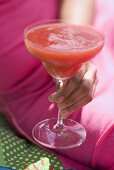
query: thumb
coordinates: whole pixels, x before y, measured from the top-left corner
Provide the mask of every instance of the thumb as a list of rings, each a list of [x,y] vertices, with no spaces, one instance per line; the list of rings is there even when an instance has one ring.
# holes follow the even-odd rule
[[[55,92],[51,94],[48,98],[49,101],[52,102],[56,102],[57,94],[57,92]]]
[[[51,94],[48,98],[49,101],[52,102],[57,102],[58,103],[64,100],[64,98],[65,97],[61,96],[61,92],[63,91],[63,86],[60,87],[60,83],[58,84],[57,85],[57,91]]]
[[[65,99],[63,98],[65,97],[61,96],[60,89],[59,91],[52,93],[48,98],[49,101],[52,102],[60,103],[61,102]]]

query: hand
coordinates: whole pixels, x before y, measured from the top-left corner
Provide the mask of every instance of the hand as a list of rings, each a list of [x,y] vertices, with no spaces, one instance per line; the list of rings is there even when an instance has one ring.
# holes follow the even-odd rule
[[[89,63],[83,64],[83,65],[78,73],[72,78],[66,81],[64,85],[60,88],[59,87],[58,91],[49,96],[49,101],[54,102],[56,102],[61,113],[62,118],[66,118],[67,117],[73,112],[77,109],[84,106],[85,105],[92,101],[98,81],[97,75],[97,71],[94,65],[88,62]]]

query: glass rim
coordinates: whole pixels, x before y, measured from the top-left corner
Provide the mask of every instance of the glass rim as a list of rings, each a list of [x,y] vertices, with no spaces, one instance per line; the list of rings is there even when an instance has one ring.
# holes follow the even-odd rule
[[[89,51],[94,51],[92,50],[96,49],[100,47],[103,47],[105,39],[104,33],[101,31],[100,30],[100,29],[95,26],[91,25],[84,25],[72,23],[68,23],[67,20],[55,19],[48,19],[50,20],[46,20],[34,22],[25,27],[24,32],[24,39],[26,39],[27,33],[36,28],[40,26],[42,27],[44,25],[48,25],[54,23],[52,24],[57,24],[59,23],[67,25],[75,26],[79,27],[86,28],[90,29],[94,31],[100,35],[101,39],[96,46],[93,47],[87,50],[80,51],[80,48],[79,51],[75,48],[69,49],[61,49],[60,52],[56,50],[56,53],[61,54],[69,51],[73,54],[82,54]],[[44,50],[44,47],[44,46],[39,45],[27,39],[27,40],[33,47],[37,48],[37,47]],[[52,51],[56,49],[52,47],[49,47],[45,48],[45,50],[48,52],[54,52]]]

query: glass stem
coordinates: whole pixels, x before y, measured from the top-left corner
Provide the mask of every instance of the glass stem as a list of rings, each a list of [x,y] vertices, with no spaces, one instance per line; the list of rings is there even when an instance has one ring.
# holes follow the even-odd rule
[[[58,113],[57,123],[59,126],[63,126],[63,121],[61,117],[60,109],[59,108]]]
[[[58,128],[59,132],[61,132],[63,128],[63,121],[61,116],[60,109],[58,109],[58,116],[57,121],[56,128]],[[63,85],[65,83],[61,80],[59,80],[59,87],[60,89]]]

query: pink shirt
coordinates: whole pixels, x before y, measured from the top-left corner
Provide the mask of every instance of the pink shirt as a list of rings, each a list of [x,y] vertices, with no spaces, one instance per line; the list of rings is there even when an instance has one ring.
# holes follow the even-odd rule
[[[25,47],[23,39],[24,37],[23,33],[26,26],[36,21],[40,21],[48,19],[53,19],[57,17],[57,8],[58,8],[56,0],[49,0],[42,4],[42,0],[26,0],[28,1],[18,0],[14,1],[12,0],[6,1],[1,0],[0,3],[0,40],[1,38],[0,45],[0,87],[1,107],[1,111],[7,112],[10,108],[10,110],[16,118],[22,118],[26,109],[32,104],[26,102],[33,98],[33,97],[29,95],[35,95],[32,93],[35,93],[36,98],[39,98],[41,94],[46,92],[45,91],[52,85],[52,81],[50,77],[47,73],[42,66],[41,62],[32,57],[29,53]],[[2,106],[4,102],[4,107]],[[39,110],[41,106],[40,104]]]
[[[16,85],[21,83],[21,80],[26,79],[29,74],[35,70],[35,67],[39,68],[38,67],[41,63],[32,57],[31,56],[26,49],[24,45],[23,38],[24,37],[23,32],[25,27],[33,22],[48,19],[52,19],[57,17],[57,4],[56,0],[49,0],[44,2],[46,3],[42,3],[42,0],[27,0],[29,1],[17,0],[16,1],[12,0],[6,1],[4,0],[0,1],[0,40],[1,38],[0,47],[0,95],[4,95],[8,93],[13,90],[16,86]],[[40,80],[41,84],[42,80]],[[43,73],[45,72],[44,70]]]

